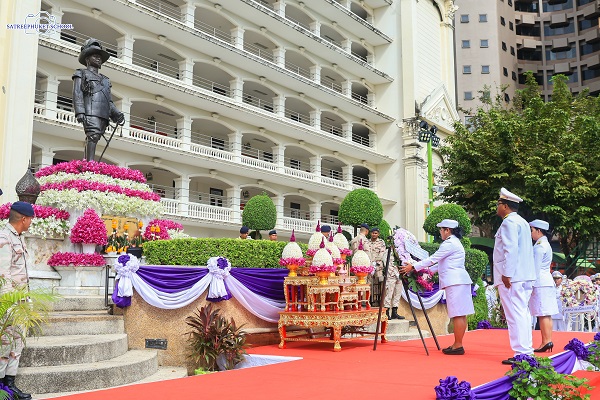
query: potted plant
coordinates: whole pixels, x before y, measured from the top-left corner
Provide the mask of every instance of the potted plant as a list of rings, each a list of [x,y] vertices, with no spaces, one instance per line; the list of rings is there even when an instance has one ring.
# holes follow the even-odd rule
[[[72,243],[81,243],[83,248],[83,253],[94,253],[96,245],[106,245],[108,241],[107,238],[107,231],[103,221],[93,209],[89,208],[78,218],[71,231],[70,239]]]
[[[237,326],[233,318],[229,321],[219,314],[219,310],[214,310],[211,302],[208,305],[197,310],[193,315],[186,318],[186,322],[192,329],[189,333],[190,352],[189,356],[197,370],[208,371],[218,371],[217,359],[222,358],[224,362],[224,369],[233,369],[233,367],[244,359],[246,344],[246,333],[241,328]]]

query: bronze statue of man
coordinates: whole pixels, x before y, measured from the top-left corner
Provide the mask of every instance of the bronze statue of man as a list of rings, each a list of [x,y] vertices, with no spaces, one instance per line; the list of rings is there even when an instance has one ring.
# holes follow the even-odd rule
[[[117,109],[112,100],[110,79],[98,72],[102,65],[111,56],[102,47],[98,40],[90,38],[82,46],[78,61],[87,68],[77,69],[72,76],[73,82],[73,105],[77,121],[83,124],[86,137],[84,152],[84,156],[87,161],[94,161],[96,145],[104,133],[109,123],[109,119],[118,124],[123,124],[125,115]]]

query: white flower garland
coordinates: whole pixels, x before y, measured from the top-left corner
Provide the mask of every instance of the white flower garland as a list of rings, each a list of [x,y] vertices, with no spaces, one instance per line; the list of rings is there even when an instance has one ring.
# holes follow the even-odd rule
[[[158,217],[164,214],[165,210],[163,205],[159,202],[151,201],[116,193],[108,193],[96,191],[85,191],[79,192],[75,189],[68,189],[64,190],[46,190],[40,193],[37,203],[41,205],[46,205],[69,210],[78,210],[82,211],[88,208],[94,208],[98,213],[105,214],[128,216],[142,218],[149,218]]]
[[[39,236],[44,239],[51,238],[63,237],[68,235],[70,231],[70,225],[67,220],[59,219],[53,216],[46,218],[33,218],[30,226],[27,232],[32,235]],[[8,222],[8,220],[0,220],[0,229],[4,228]]]

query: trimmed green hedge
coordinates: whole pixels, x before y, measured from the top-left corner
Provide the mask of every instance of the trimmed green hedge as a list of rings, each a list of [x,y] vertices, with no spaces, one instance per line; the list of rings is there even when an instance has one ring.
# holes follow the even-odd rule
[[[423,229],[430,235],[434,236],[436,242],[441,242],[441,239],[439,229],[436,225],[445,219],[452,219],[457,221],[463,230],[463,234],[465,237],[470,234],[472,229],[471,222],[465,209],[457,204],[447,203],[434,208],[424,222]]]
[[[479,286],[476,297],[473,300],[475,313],[467,317],[468,325],[469,330],[475,330],[479,322],[483,320],[489,320],[488,314],[488,310],[487,301],[485,294],[485,287],[483,287],[483,281],[480,279],[476,281]]]
[[[227,257],[233,267],[254,268],[282,268],[279,264],[281,253],[287,242],[281,242],[262,240],[246,240],[223,238],[188,238],[184,239],[164,240],[146,242],[143,246],[147,265],[182,265],[205,266],[209,258],[217,256]],[[308,246],[303,243],[298,243],[305,254]]]

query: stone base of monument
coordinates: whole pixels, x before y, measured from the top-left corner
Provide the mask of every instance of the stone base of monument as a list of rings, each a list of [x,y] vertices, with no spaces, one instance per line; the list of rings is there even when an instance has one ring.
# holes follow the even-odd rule
[[[70,296],[99,296],[104,295],[105,277],[106,271],[106,267],[88,266],[56,266],[55,268],[61,278],[58,286],[54,288],[54,292],[61,295]]]

